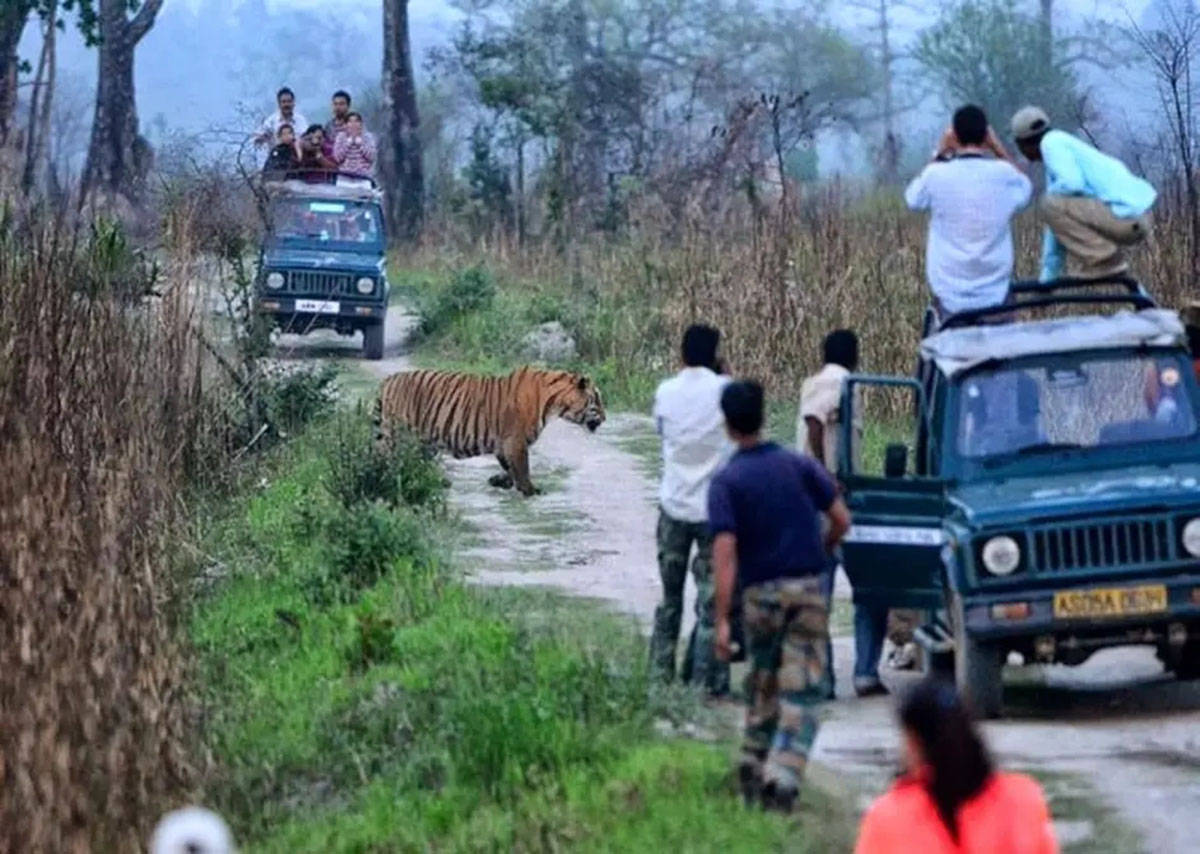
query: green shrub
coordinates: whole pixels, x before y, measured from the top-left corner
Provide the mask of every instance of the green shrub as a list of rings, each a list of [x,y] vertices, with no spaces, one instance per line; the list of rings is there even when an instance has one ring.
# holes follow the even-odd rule
[[[481,266],[474,266],[453,272],[447,283],[430,298],[423,307],[421,329],[428,336],[441,331],[460,317],[488,308],[496,296],[496,285],[493,277],[487,269]]]
[[[326,363],[317,368],[276,370],[264,374],[261,387],[262,400],[270,423],[279,431],[286,433],[294,432],[332,412],[337,402],[336,379],[339,371],[336,366]]]
[[[443,504],[447,483],[435,454],[408,430],[395,430],[387,441],[375,441],[369,423],[361,412],[339,418],[330,439],[324,480],[327,490],[349,510],[363,503],[379,501],[392,508],[402,505],[439,509]]]

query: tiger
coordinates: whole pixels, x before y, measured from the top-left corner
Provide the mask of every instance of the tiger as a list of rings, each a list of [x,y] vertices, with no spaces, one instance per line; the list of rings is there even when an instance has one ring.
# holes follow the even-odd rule
[[[459,458],[494,454],[503,471],[488,480],[491,486],[504,489],[515,487],[526,497],[540,492],[530,479],[528,448],[536,441],[549,417],[557,416],[595,432],[606,418],[600,390],[591,379],[578,373],[523,366],[504,376],[487,376],[458,372],[422,370],[394,373],[383,380],[375,404],[376,437],[386,441],[397,425],[406,426],[424,441]]]

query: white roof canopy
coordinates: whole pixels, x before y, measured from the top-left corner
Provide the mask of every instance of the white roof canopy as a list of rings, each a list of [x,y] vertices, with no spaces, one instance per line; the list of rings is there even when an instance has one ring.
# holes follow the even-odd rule
[[[359,179],[338,174],[335,183],[326,183],[322,182],[312,183],[297,179],[277,181],[272,180],[264,181],[263,187],[270,196],[291,196],[305,198],[323,198],[353,200],[381,200],[384,194],[368,179]]]
[[[1086,316],[994,325],[980,325],[944,330],[925,338],[921,344],[922,357],[935,362],[942,373],[950,377],[992,360],[1016,358],[1032,355],[1127,347],[1184,345],[1186,340],[1184,326],[1177,313],[1168,309],[1154,308],[1134,312],[1124,311],[1108,316]]]

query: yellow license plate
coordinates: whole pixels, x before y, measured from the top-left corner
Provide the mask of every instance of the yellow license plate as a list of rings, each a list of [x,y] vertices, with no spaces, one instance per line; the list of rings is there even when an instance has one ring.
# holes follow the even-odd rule
[[[1081,618],[1114,617],[1145,614],[1165,611],[1167,607],[1167,590],[1165,585],[1149,585],[1129,588],[1106,588],[1055,592],[1054,600],[1054,617],[1059,618]]]

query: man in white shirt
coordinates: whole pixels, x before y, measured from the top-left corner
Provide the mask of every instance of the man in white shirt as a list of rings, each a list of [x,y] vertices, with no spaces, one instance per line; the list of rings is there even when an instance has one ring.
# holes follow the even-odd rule
[[[1014,257],[1010,219],[1031,202],[1032,183],[1014,164],[978,106],[968,105],[955,112],[952,127],[944,134],[934,160],[907,187],[904,198],[910,210],[931,212],[926,254],[926,272],[935,307],[941,320],[950,314],[995,306],[1006,302],[1013,272]]]
[[[291,89],[285,86],[277,92],[277,110],[264,119],[254,140],[257,146],[274,144],[281,126],[290,125],[295,131],[298,136],[304,133],[309,126],[307,119],[295,109],[295,96]]]
[[[675,677],[676,649],[682,617],[683,593],[693,544],[697,550],[690,567],[697,586],[697,627],[688,653],[694,658],[683,668],[714,697],[728,693],[728,665],[714,656],[715,615],[711,559],[712,538],[707,525],[707,498],[711,478],[733,452],[720,406],[720,395],[730,379],[715,372],[719,332],[708,325],[692,325],[684,334],[682,348],[683,370],[660,385],[655,395],[654,416],[662,441],[663,471],[660,492],[660,514],[657,529],[658,559],[664,597],[656,610],[650,649],[652,667],[668,682]]]

